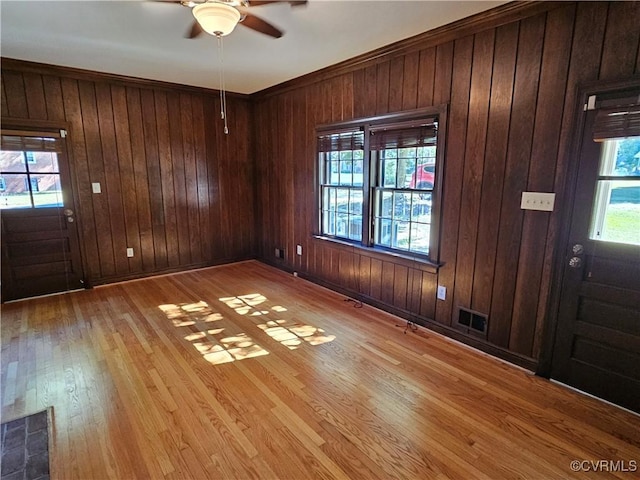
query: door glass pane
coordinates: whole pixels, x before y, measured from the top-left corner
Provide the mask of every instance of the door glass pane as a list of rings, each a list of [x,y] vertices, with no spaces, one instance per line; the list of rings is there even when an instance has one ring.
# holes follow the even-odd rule
[[[4,184],[4,190],[0,191],[0,208],[4,209],[17,208],[31,208],[31,200],[29,192],[29,186],[27,174],[3,174]]]
[[[25,155],[20,151],[0,151],[0,172],[26,172]]]
[[[62,195],[62,191],[59,174],[51,174],[49,175],[31,175],[31,183],[34,206],[38,208],[63,206]]]
[[[590,239],[620,243],[640,245],[640,137],[608,140],[604,142],[601,151],[599,177],[597,181],[590,233]]]
[[[27,155],[31,155],[32,160],[29,164],[29,172],[46,173],[58,173],[59,170],[56,152],[26,152]]]

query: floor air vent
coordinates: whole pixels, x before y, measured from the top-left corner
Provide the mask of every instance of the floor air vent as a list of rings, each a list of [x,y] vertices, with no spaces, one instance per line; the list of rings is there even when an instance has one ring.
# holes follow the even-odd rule
[[[458,307],[458,325],[466,328],[468,332],[477,333],[486,337],[488,320],[487,315],[467,309],[462,307]]]

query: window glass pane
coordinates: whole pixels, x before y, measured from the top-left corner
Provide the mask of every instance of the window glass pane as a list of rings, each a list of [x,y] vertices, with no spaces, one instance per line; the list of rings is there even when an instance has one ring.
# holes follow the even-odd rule
[[[352,185],[353,181],[352,170],[352,162],[349,160],[340,160],[340,185]],[[344,151],[340,153],[345,153]]]
[[[363,167],[363,160],[355,160],[353,163],[353,186],[362,186],[364,178],[363,177],[364,170]]]
[[[34,206],[38,208],[63,206],[62,195],[62,190],[59,175],[55,174],[46,175],[42,174],[37,175],[31,175],[30,179],[31,183]]]
[[[602,180],[598,182],[591,233],[590,237],[597,240],[640,245],[640,181],[616,181]]]
[[[348,238],[354,240],[361,240],[362,234],[362,215],[349,215],[348,222]]]
[[[426,223],[430,223],[431,217],[432,193],[413,193],[411,196],[412,205],[411,210],[411,220]]]
[[[393,197],[394,208],[393,215],[395,219],[402,220],[410,220],[411,210],[411,193],[399,192],[394,192]]]
[[[378,211],[380,216],[388,218],[392,218],[393,206],[393,197],[392,192],[387,191],[379,192],[379,196],[380,200]]]
[[[407,158],[402,157],[398,159],[398,173],[396,181],[396,188],[409,188],[411,180],[411,176],[415,169],[415,157]],[[414,149],[402,149],[405,150],[416,150]]]
[[[327,163],[327,176],[326,183],[332,185],[339,185],[339,161],[332,161]]]
[[[362,190],[352,189],[350,193],[349,212],[352,214],[362,215],[363,201],[363,194]]]
[[[11,208],[29,208],[32,206],[29,191],[29,186],[27,174],[16,174],[10,175],[6,174],[3,175],[5,186],[4,191],[0,192],[0,208],[6,209]]]
[[[375,226],[376,224],[376,243],[383,246],[391,247],[391,220],[383,219],[376,219]]]
[[[409,250],[410,223],[401,221],[392,221],[392,238],[391,247],[400,249],[405,250]]]
[[[411,223],[411,231],[410,250],[419,253],[428,254],[429,252],[430,225],[421,223]]]
[[[335,235],[335,216],[334,212],[324,210],[323,213],[323,233],[329,235]]]
[[[604,142],[603,151],[600,168],[600,175],[605,176],[640,176],[640,137],[631,137],[629,138],[608,140]]]
[[[397,169],[397,160],[388,158],[381,161],[381,186],[386,187],[394,187],[396,183]],[[383,158],[390,152],[386,151],[380,157]]]
[[[25,159],[23,152],[19,151],[0,151],[0,172],[26,172],[26,168]]]
[[[433,189],[434,184],[435,180],[435,164],[431,163],[419,163],[416,169],[413,173],[410,183],[410,188],[421,189]]]
[[[46,173],[58,173],[59,169],[57,157],[57,153],[53,152],[29,152],[33,153],[34,159],[34,163],[29,165],[29,172]]]

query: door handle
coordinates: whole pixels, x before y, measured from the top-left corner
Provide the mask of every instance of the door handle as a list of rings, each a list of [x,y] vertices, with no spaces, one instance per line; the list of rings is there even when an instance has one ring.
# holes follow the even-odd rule
[[[584,246],[581,244],[577,243],[572,246],[572,253],[575,255],[580,255],[584,253]]]
[[[74,211],[71,209],[67,208],[63,210],[63,214],[67,217],[72,217],[70,216],[74,215]]]
[[[572,268],[579,268],[581,267],[583,262],[582,259],[576,256],[573,256],[569,261],[569,266]]]

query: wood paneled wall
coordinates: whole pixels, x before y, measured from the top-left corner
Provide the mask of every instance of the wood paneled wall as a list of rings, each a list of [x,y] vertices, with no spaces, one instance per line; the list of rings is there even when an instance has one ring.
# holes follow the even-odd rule
[[[62,68],[42,67],[11,61],[2,61],[2,117],[6,124],[7,118],[55,122],[70,129],[67,141],[81,224],[81,240],[87,274],[93,284],[250,258],[255,255],[254,181],[251,103],[248,99],[235,96],[228,99],[230,136],[223,135],[216,92],[107,78],[96,75],[75,75]],[[92,194],[91,182],[101,182],[102,194]],[[135,257],[126,258],[126,247],[134,247]]]
[[[547,11],[450,39],[425,41],[423,45],[400,53],[396,51],[353,66],[318,73],[264,92],[256,105],[257,132],[256,137],[258,192],[259,255],[265,262],[302,273],[319,282],[358,296],[376,305],[428,324],[457,338],[531,367],[535,365],[540,353],[568,165],[574,160],[568,155],[578,85],[587,82],[628,78],[640,74],[640,2],[578,3],[549,4]],[[315,239],[316,179],[315,125],[445,103],[449,105],[449,124],[447,130],[440,259],[444,266],[435,274],[416,263]],[[488,339],[476,339],[455,331],[458,305],[489,314]],[[520,210],[522,191],[557,192],[556,209],[553,213]],[[446,301],[436,301],[436,285],[448,287]],[[285,260],[275,259],[274,248],[286,248]],[[294,253],[297,243],[303,246],[303,256]]]

